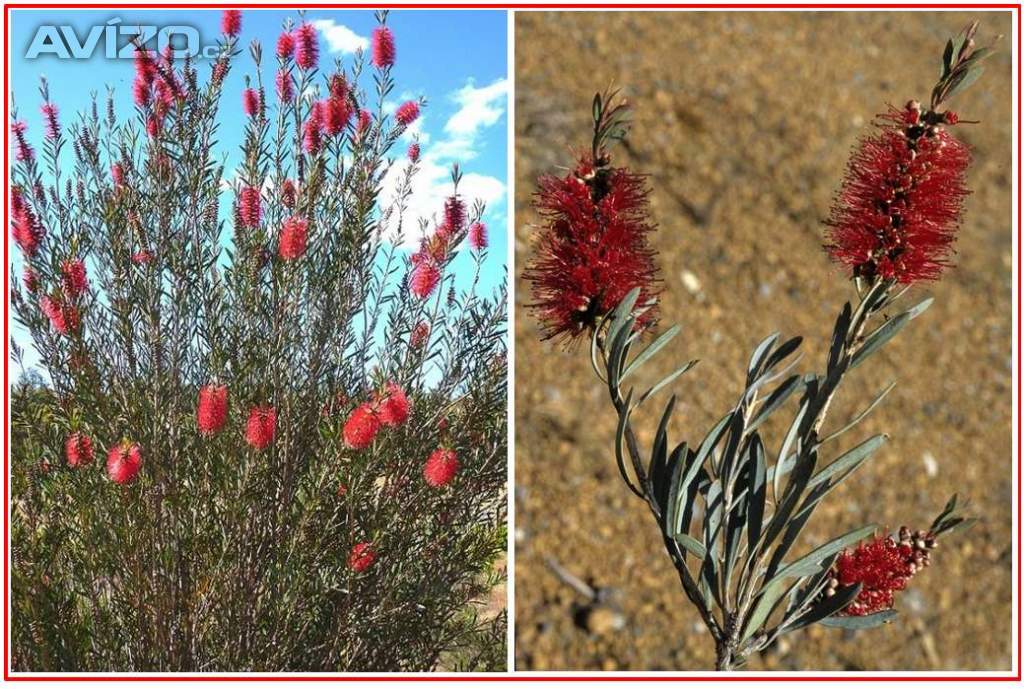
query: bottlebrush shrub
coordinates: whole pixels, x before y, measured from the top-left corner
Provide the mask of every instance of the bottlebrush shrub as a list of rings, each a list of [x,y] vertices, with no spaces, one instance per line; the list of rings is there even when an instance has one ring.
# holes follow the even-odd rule
[[[828,221],[828,254],[851,271],[858,299],[843,306],[836,320],[824,373],[795,373],[801,337],[784,340],[776,332],[756,346],[747,367],[745,388],[736,403],[698,442],[669,442],[668,430],[677,396],[664,407],[650,453],[641,449],[631,421],[639,408],[697,363],[690,361],[641,394],[628,385],[628,379],[676,336],[680,326],[672,326],[632,358],[630,352],[652,325],[657,290],[651,252],[643,240],[649,227],[644,189],[624,181],[636,176],[613,166],[605,144],[625,131],[623,104],[599,93],[594,100],[594,145],[567,178],[541,180],[537,201],[543,222],[536,256],[525,273],[534,285],[534,308],[547,335],[590,336],[592,366],[607,388],[618,415],[615,456],[623,481],[650,507],[686,596],[697,609],[716,647],[717,669],[734,669],[782,635],[816,623],[849,629],[865,629],[894,620],[897,595],[930,560],[939,538],[974,521],[959,515],[955,495],[926,530],[903,527],[891,535],[873,524],[855,529],[797,555],[791,552],[820,502],[884,445],[886,435],[873,436],[840,453],[833,450],[838,438],[855,427],[893,387],[889,385],[856,416],[832,431],[824,429],[828,411],[842,381],[930,305],[931,298],[889,317],[909,285],[940,276],[960,221],[969,152],[948,130],[960,120],[942,104],[977,77],[979,61],[991,51],[974,47],[974,24],[946,45],[942,77],[927,108],[915,102],[881,116],[877,129],[857,147]],[[773,442],[762,436],[764,422],[792,407],[797,402],[783,437]],[[616,253],[616,266],[602,264],[600,258]],[[631,266],[633,274],[612,271]]]
[[[503,669],[503,657],[503,616],[484,615],[479,602],[502,577],[493,565],[505,547],[506,434],[505,293],[480,294],[472,275],[456,290],[450,262],[466,231],[456,228],[428,234],[414,264],[401,248],[410,229],[401,223],[419,166],[404,155],[403,128],[384,112],[394,87],[389,59],[372,69],[358,56],[347,65],[318,62],[313,25],[285,26],[268,79],[292,85],[285,100],[264,97],[267,71],[260,44],[251,45],[253,108],[224,88],[226,74],[238,66],[245,16],[229,13],[224,19],[223,52],[208,68],[140,51],[136,63],[137,114],[129,122],[116,119],[114,93],[74,121],[48,127],[38,147],[16,118],[20,159],[12,170],[13,231],[33,280],[10,285],[13,313],[30,333],[48,382],[14,390],[13,416],[12,639],[15,671],[291,671]],[[244,140],[235,174],[228,176],[217,144],[219,108],[238,109]],[[440,446],[458,454],[459,471],[441,488],[424,479],[423,466]],[[333,131],[318,122],[315,149],[304,148],[313,110],[367,114],[360,128],[351,116]],[[437,198],[437,218],[455,203],[475,223],[484,210],[458,195],[458,170],[450,199]],[[415,266],[426,263],[435,271],[431,290],[415,295],[410,285]],[[348,421],[360,409],[374,431],[350,443]],[[382,178],[393,165],[401,171],[397,192],[382,193]],[[473,252],[477,274],[486,269],[486,253]],[[231,204],[227,221],[217,213],[222,199]]]

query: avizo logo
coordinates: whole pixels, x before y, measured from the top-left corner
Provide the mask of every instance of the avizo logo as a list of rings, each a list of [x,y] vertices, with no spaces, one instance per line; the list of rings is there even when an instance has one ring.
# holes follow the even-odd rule
[[[176,25],[160,27],[140,24],[122,24],[121,18],[112,18],[104,24],[94,26],[81,38],[71,25],[40,25],[26,50],[25,59],[34,59],[44,56],[52,55],[60,59],[90,59],[100,50],[106,59],[133,59],[137,45],[145,49],[161,52],[169,48],[174,58],[194,57],[215,58],[224,50],[217,44],[202,46],[197,28],[184,25]]]

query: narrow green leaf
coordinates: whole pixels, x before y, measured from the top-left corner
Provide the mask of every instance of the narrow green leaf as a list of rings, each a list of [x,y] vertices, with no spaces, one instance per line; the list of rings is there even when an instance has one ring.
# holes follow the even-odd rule
[[[793,375],[777,387],[765,401],[755,417],[751,421],[747,427],[748,433],[756,429],[769,418],[771,414],[784,404],[789,397],[795,392],[803,388],[803,380],[801,375]]]
[[[676,534],[673,539],[681,545],[684,549],[695,556],[699,560],[703,560],[706,555],[706,549],[698,540],[687,534]]]
[[[674,326],[662,334],[649,345],[639,354],[633,360],[623,371],[619,379],[620,382],[625,379],[632,373],[653,356],[678,334],[682,328],[678,325]]]
[[[864,616],[835,616],[827,617],[819,621],[823,626],[850,630],[868,629],[880,626],[890,622],[899,614],[894,610],[888,610]]]
[[[764,446],[759,436],[755,433],[752,438],[750,445],[750,470],[748,474],[748,484],[749,506],[747,511],[748,529],[748,541],[749,551],[753,552],[760,538],[764,517],[767,490],[766,479],[766,455]]]
[[[854,470],[886,442],[887,436],[879,434],[856,446],[839,457],[812,477],[807,486],[812,488],[838,474],[842,472]]]
[[[769,582],[766,586],[791,577],[800,577],[811,576],[820,572],[820,562],[831,555],[840,551],[851,545],[860,541],[874,533],[877,528],[874,524],[851,531],[817,548],[795,561],[781,568]]]
[[[666,386],[670,384],[697,364],[698,360],[692,360],[664,378],[654,386],[646,391],[637,401],[637,406],[641,405],[654,394]]]
[[[868,406],[840,429],[832,433],[817,444],[820,446],[837,438],[861,422],[888,394],[896,386],[896,381],[893,381],[880,393],[875,398]]]

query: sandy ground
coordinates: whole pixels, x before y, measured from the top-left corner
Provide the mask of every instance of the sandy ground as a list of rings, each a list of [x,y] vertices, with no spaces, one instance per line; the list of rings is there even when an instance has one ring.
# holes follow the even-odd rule
[[[853,291],[821,251],[822,225],[851,146],[885,104],[927,98],[939,70],[942,46],[971,16],[945,13],[516,13],[516,263],[520,271],[530,253],[533,185],[538,175],[571,163],[568,146],[587,143],[590,98],[611,81],[623,86],[635,107],[633,135],[616,160],[651,174],[653,215],[660,228],[654,239],[666,284],[662,323],[679,322],[684,333],[647,373],[667,373],[673,360],[702,359],[675,387],[681,398],[671,430],[675,439],[699,437],[736,399],[749,350],[771,331],[805,335],[804,370],[821,370],[834,315]],[[954,490],[970,497],[982,522],[965,535],[941,544],[932,567],[899,600],[901,619],[886,628],[852,633],[818,627],[791,635],[773,651],[751,660],[750,669],[1010,669],[1011,657],[1011,329],[1011,63],[1008,37],[981,80],[953,104],[963,118],[983,121],[956,129],[977,155],[956,268],[937,284],[914,289],[911,299],[934,295],[935,305],[846,383],[831,419],[841,419],[864,405],[891,379],[897,387],[847,444],[881,431],[891,433],[891,442],[819,509],[807,531],[817,542],[865,523],[926,526]],[[677,582],[646,507],[626,490],[613,464],[614,417],[584,355],[539,342],[536,324],[524,309],[530,289],[520,278],[517,284],[516,381],[516,656],[518,669],[702,669],[713,664],[713,648]],[[547,557],[591,585],[612,589],[622,609],[624,627],[593,621],[589,632],[573,617],[582,597],[552,574]],[[980,13],[982,36],[1011,35],[1010,14]],[[641,419],[641,441],[649,445],[656,418]]]

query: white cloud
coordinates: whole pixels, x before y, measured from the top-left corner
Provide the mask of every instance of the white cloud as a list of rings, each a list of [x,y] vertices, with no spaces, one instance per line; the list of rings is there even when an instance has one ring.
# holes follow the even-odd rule
[[[460,106],[459,110],[449,119],[445,126],[445,131],[456,137],[473,137],[480,129],[495,124],[505,112],[508,93],[508,79],[502,78],[487,86],[477,88],[471,81],[454,94],[453,98]]]
[[[369,46],[369,41],[366,37],[360,36],[346,26],[329,19],[322,19],[312,21],[313,26],[322,34],[328,45],[331,52],[345,54],[354,53],[358,50],[364,50]]]

